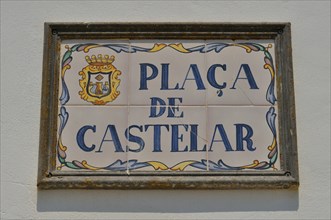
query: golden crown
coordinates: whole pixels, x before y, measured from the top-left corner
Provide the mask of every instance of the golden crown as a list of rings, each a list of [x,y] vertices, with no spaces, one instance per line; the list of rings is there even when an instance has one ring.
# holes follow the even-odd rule
[[[97,57],[94,55],[90,56],[92,57],[86,56],[85,58],[87,62],[91,65],[99,66],[100,65],[107,65],[113,63],[113,62],[115,59],[115,57],[113,55],[109,57],[108,55],[102,56],[100,53]]]

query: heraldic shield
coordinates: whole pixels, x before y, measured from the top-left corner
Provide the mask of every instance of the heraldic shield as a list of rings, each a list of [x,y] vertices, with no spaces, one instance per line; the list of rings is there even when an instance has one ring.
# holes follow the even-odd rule
[[[88,94],[89,95],[93,97],[101,98],[106,96],[109,95],[111,90],[110,86],[111,80],[110,82],[110,77],[112,73],[113,72],[105,73],[100,72],[96,73],[88,72],[88,81],[86,89]]]
[[[113,56],[109,57],[108,55],[102,56],[100,53],[97,58],[94,54],[90,57],[86,55],[86,60],[89,65],[83,68],[79,73],[82,77],[79,81],[79,84],[82,89],[79,94],[82,99],[95,105],[103,105],[114,100],[118,97],[120,93],[117,89],[120,83],[120,79],[117,78],[122,73],[114,67],[112,64],[116,58]]]

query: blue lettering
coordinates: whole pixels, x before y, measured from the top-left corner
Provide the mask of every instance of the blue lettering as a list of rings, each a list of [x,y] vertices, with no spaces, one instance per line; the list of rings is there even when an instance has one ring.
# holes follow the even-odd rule
[[[166,109],[166,107],[162,107],[166,105],[165,101],[160,98],[156,97],[153,97],[149,99],[151,99],[151,103],[150,116],[148,117],[159,117],[164,114],[164,113]],[[159,105],[159,111],[157,114],[157,108]]]
[[[179,88],[179,84],[177,83],[175,87],[176,88],[169,88],[169,63],[165,64],[161,64],[162,68],[162,71],[161,75],[162,79],[161,84],[161,90],[177,90]]]
[[[184,86],[187,80],[195,80],[197,86],[197,90],[204,90],[205,88],[205,87],[201,78],[199,70],[196,64],[190,64],[190,66],[183,83],[181,88],[179,89],[183,90],[184,88]],[[188,78],[188,76],[190,72],[191,69],[194,77],[195,78]]]
[[[183,126],[185,129],[185,131],[188,131],[188,125],[181,124],[177,124],[175,125],[171,125],[172,129],[172,137],[171,152],[187,152],[188,150],[188,146],[185,146],[185,149],[180,151],[179,148],[178,144],[178,140],[183,141],[183,134],[179,135],[179,126]]]
[[[139,90],[148,90],[147,84],[147,80],[151,80],[155,78],[158,74],[158,70],[156,66],[152,64],[146,63],[141,63],[140,66],[140,76],[141,74],[140,81],[140,86]],[[152,69],[152,73],[148,78],[147,73],[147,67],[151,68]]]
[[[104,142],[109,141],[114,143],[115,148],[115,152],[124,152],[124,150],[123,150],[117,133],[116,128],[114,125],[108,125],[102,140],[98,151],[95,152],[102,152],[101,149],[102,146]],[[107,133],[108,129],[111,135],[112,139],[105,139],[107,134]]]
[[[168,132],[169,130],[169,125],[160,124],[150,125],[152,124],[148,124],[146,125],[145,126],[145,131],[147,131],[148,127],[152,126],[153,128],[154,126],[154,141],[153,152],[162,152],[161,147],[161,127],[165,127],[167,130]]]
[[[206,151],[206,143],[204,146],[202,150],[198,150],[197,142],[198,138],[198,125],[196,124],[191,124],[193,125],[189,125],[191,126],[190,137],[190,150],[191,152],[195,152]]]
[[[213,87],[218,89],[222,89],[226,88],[226,82],[225,82],[221,85],[216,82],[215,71],[217,67],[219,67],[223,70],[226,71],[226,67],[225,63],[224,65],[219,64],[215,64],[213,65],[208,69],[207,76],[208,81],[212,87],[213,85]]]
[[[212,147],[214,142],[223,142],[223,143],[225,147],[226,151],[233,151],[224,128],[222,124],[216,124],[214,131],[213,137],[211,143],[209,151],[211,152],[212,151]],[[218,140],[215,140],[216,131],[218,131],[219,132],[222,139]]]
[[[183,118],[184,114],[182,110],[180,114],[180,116],[174,114],[179,111],[179,107],[178,104],[176,108],[176,99],[179,100],[179,103],[182,103],[182,98],[178,97],[179,98],[173,97],[169,97],[171,98],[168,98],[169,107],[168,108],[168,116],[166,117],[171,118]]]
[[[240,151],[244,151],[243,143],[245,140],[247,144],[247,148],[249,151],[253,151],[257,148],[253,147],[253,142],[251,139],[251,138],[253,135],[253,130],[249,125],[245,124],[235,124],[236,126],[236,131],[237,137],[236,135],[237,149],[235,150]],[[245,128],[247,132],[246,136],[244,138],[243,133],[243,128]]]
[[[130,149],[129,145],[128,147],[127,145],[127,151],[134,152],[139,152],[143,150],[145,145],[145,144],[144,140],[140,137],[134,135],[130,133],[130,132],[132,128],[137,128],[141,133],[143,130],[143,126],[131,125],[125,132],[125,136],[126,136],[129,142],[133,142],[138,144],[139,146],[139,148],[137,149]]]
[[[94,144],[90,147],[86,146],[84,139],[85,134],[87,130],[92,130],[95,134],[96,130],[96,125],[90,126],[92,125],[85,125],[87,126],[83,126],[78,132],[76,138],[78,146],[84,151],[87,152],[93,151],[95,149],[95,145]]]
[[[236,78],[234,83],[232,87],[229,89],[236,89],[235,86],[236,83],[238,79],[243,79],[247,79],[251,89],[260,89],[257,86],[256,82],[255,81],[252,73],[248,64],[242,64],[237,75],[237,78]],[[243,78],[239,78],[239,76],[241,72],[242,68],[243,69],[246,76],[246,78],[245,77]]]

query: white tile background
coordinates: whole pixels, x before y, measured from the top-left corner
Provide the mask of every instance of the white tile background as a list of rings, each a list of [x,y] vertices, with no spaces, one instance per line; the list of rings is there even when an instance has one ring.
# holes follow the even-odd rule
[[[138,51],[134,53],[118,52],[105,47],[92,48],[88,53],[82,52],[73,52],[72,57],[71,68],[65,73],[65,80],[69,89],[70,99],[66,105],[70,116],[69,121],[63,132],[62,141],[68,145],[67,160],[73,160],[79,158],[84,158],[99,167],[105,166],[118,159],[124,161],[128,159],[136,159],[140,162],[151,161],[159,161],[171,167],[182,161],[209,159],[215,162],[221,159],[230,166],[240,166],[249,164],[254,160],[267,160],[267,147],[272,143],[272,134],[266,122],[265,117],[270,105],[266,100],[266,92],[271,80],[270,72],[264,68],[264,53],[260,51],[247,53],[245,49],[237,46],[230,46],[217,53],[213,50],[207,53],[194,52],[190,53],[182,53],[168,46],[159,51],[151,53]],[[143,132],[133,131],[133,134],[142,137],[145,142],[145,148],[141,152],[115,153],[111,141],[104,145],[105,153],[84,152],[78,148],[75,137],[78,131],[84,124],[94,123],[98,129],[95,135],[89,134],[85,136],[88,141],[100,145],[107,124],[115,124],[124,150],[127,145],[134,150],[136,143],[126,141],[124,132],[129,125],[160,124],[199,124],[199,138],[198,146],[207,144],[206,152],[185,152],[171,153],[171,128],[168,132],[162,128],[162,136],[161,140],[163,152],[156,153],[151,151],[153,147],[153,128]],[[92,56],[97,54],[115,56],[114,66],[123,73],[118,77],[121,81],[118,90],[121,94],[112,102],[108,103],[104,106],[96,106],[80,98],[78,93],[81,89],[78,82],[81,77],[78,73],[84,67],[88,65],[85,59],[86,55]],[[245,152],[226,152],[223,143],[214,143],[213,152],[208,152],[214,130],[216,124],[224,124],[230,142],[234,149],[236,148],[236,138],[235,123],[247,123],[253,128],[254,132],[253,140],[256,150],[250,153],[246,148]],[[156,43],[168,45],[182,43],[185,49],[213,43],[241,43],[232,41],[161,41],[151,40],[129,41],[62,41],[61,51],[62,57],[66,50],[65,45],[72,46],[79,43],[118,44],[125,44],[133,47],[152,48]],[[164,114],[157,118],[149,118],[151,97],[157,97],[163,99],[168,106],[168,97],[182,97],[182,104],[177,99],[177,104],[184,113],[184,118],[167,118],[168,108]],[[216,69],[216,81],[221,84],[226,81],[227,87],[223,89],[223,96],[217,97],[217,90],[210,85],[207,79],[207,71],[212,64],[226,64],[226,71]],[[158,70],[158,75],[153,79],[147,81],[148,90],[140,90],[141,70],[140,63],[149,63],[155,65]],[[253,90],[249,88],[248,80],[238,79],[235,89],[231,89],[238,74],[240,67],[244,63],[248,63],[259,90]],[[162,71],[161,64],[169,64],[169,88],[173,88],[177,84],[185,89],[179,90],[161,90],[161,79]],[[197,90],[196,80],[188,80],[184,84],[185,78],[193,79],[194,76],[189,64],[197,64],[198,69],[205,89]],[[250,41],[266,46],[270,44],[273,46],[269,50],[274,57],[274,46],[272,41]],[[180,145],[189,145],[189,137],[190,131],[185,132],[182,128],[184,140]],[[151,77],[151,69],[147,68],[147,75]],[[239,78],[246,77],[242,69]],[[151,167],[139,169],[140,170],[151,170]],[[278,161],[275,167],[279,168]]]

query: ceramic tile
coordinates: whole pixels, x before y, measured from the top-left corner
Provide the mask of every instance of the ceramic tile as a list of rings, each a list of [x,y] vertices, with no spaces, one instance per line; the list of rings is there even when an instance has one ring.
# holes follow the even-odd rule
[[[62,68],[63,75],[60,73],[60,89],[59,96],[61,101],[67,105],[86,105],[91,106],[96,104],[101,105],[127,105],[128,99],[129,61],[129,41],[76,41],[68,40],[61,43],[61,59],[63,63]],[[69,89],[66,92],[64,85]],[[67,102],[64,101],[68,98]]]
[[[150,40],[148,41],[131,41],[131,50],[136,52],[130,54],[130,84],[129,103],[135,105],[152,105],[151,97],[158,97],[168,103],[167,97],[181,97],[182,101],[181,105],[205,105],[206,85],[205,57],[203,52],[198,49],[204,47],[204,41],[183,41],[179,42],[171,41],[156,41]]]
[[[242,169],[247,170],[265,169],[271,161],[274,168],[279,168],[279,160],[274,161],[279,152],[275,153],[278,148],[273,143],[274,138],[273,129],[277,130],[277,118],[273,112],[277,105],[271,106],[274,102],[271,83],[271,58],[265,58],[274,56],[274,42],[259,42],[261,47],[254,42],[212,41],[181,41],[182,45],[173,41],[149,41],[104,41],[92,42],[64,41],[61,47],[64,71],[60,78],[60,91],[59,124],[60,144],[58,148],[58,158],[66,161],[63,170],[71,170],[75,168],[110,170],[119,170],[125,172],[127,168],[132,172],[141,171],[176,171],[181,170],[190,171]],[[85,100],[81,98],[84,73],[79,74],[89,63],[94,63],[92,55],[107,55],[113,65],[106,71],[86,72],[86,83],[91,82],[91,86],[85,89]],[[107,71],[116,72],[115,68],[121,72],[117,80],[108,78]],[[215,87],[224,82],[226,86],[221,93]],[[105,97],[111,97],[111,101],[104,103]],[[120,95],[107,93],[118,90]],[[108,91],[107,83],[114,86]],[[67,52],[66,44],[72,51]],[[268,51],[260,51],[267,47]],[[215,69],[215,77],[212,73]]]
[[[208,155],[210,171],[233,170],[239,169],[248,170],[255,170],[267,168],[269,167],[268,163],[272,162],[275,168],[279,168],[279,157],[274,164],[273,162],[277,157],[278,156],[267,158],[274,153],[279,156],[278,147],[271,149],[275,140],[278,140],[274,136],[272,128],[278,131],[278,125],[277,108],[265,106],[245,107],[241,106],[233,107],[222,106],[224,107],[208,107],[208,120],[207,135],[209,150]],[[247,169],[250,165],[251,169]]]
[[[180,107],[176,112],[175,117],[168,117],[168,109],[166,109],[164,115],[157,117],[151,117],[151,108],[146,106],[134,107],[129,107],[129,117],[130,133],[128,145],[129,150],[128,157],[130,161],[130,172],[141,171],[177,171],[181,170],[188,171],[204,171],[206,168],[206,160],[207,154],[205,145],[206,143],[206,107]]]
[[[275,81],[272,77],[274,70],[272,58],[274,60],[274,41],[262,41],[257,42],[253,41],[244,41],[240,42],[226,41],[206,41],[206,49],[207,47],[206,59],[210,82],[208,83],[207,96],[207,103],[211,105],[271,105],[275,103],[276,89]]]
[[[126,171],[126,164],[127,156],[125,148],[126,145],[125,130],[127,126],[128,107],[106,106],[91,107],[89,106],[67,106],[59,109],[59,128],[58,130],[60,142],[65,146],[64,148],[58,145],[58,153],[57,167],[61,163],[58,161],[65,158],[67,166],[62,167],[62,170],[74,170],[69,167],[77,168],[84,168],[85,160],[87,170],[93,170],[98,167],[102,171]]]

